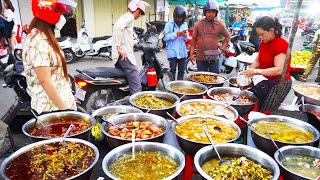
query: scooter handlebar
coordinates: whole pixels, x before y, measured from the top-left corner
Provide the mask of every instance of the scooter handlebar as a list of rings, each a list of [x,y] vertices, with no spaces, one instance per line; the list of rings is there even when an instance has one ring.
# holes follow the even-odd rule
[[[80,70],[76,69],[76,70],[78,73],[82,74],[84,73]]]
[[[160,48],[158,46],[151,43],[139,43],[141,44],[136,44],[135,46],[137,50],[147,51],[160,52]]]

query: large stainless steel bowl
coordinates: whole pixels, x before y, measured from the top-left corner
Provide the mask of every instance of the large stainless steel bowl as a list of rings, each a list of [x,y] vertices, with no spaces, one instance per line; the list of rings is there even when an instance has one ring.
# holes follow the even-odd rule
[[[54,138],[56,139],[45,140],[36,142],[25,146],[21,148],[5,159],[2,163],[0,168],[1,172],[1,175],[4,179],[9,180],[9,177],[7,176],[5,171],[8,166],[13,160],[21,155],[26,152],[37,146],[48,144],[56,142],[59,142],[63,139],[61,138]],[[69,178],[70,179],[90,179],[91,174],[94,166],[97,162],[99,158],[99,151],[97,147],[91,143],[87,141],[79,139],[73,138],[66,138],[65,141],[68,142],[75,142],[85,144],[85,145],[90,147],[95,153],[95,158],[92,164],[88,166],[88,168],[80,173],[74,176]]]
[[[234,115],[233,118],[227,119],[233,121],[237,120],[238,116],[238,113],[236,109],[230,106],[225,107],[226,104],[218,101],[216,101],[209,99],[190,99],[192,100],[187,100],[179,103],[176,107],[176,113],[180,116],[186,116],[180,112],[180,108],[185,105],[187,104],[202,103],[206,104],[219,105],[226,108],[226,109],[231,111],[233,114]],[[213,113],[215,114],[210,114],[206,112],[203,113],[203,115],[210,115],[217,116],[223,114],[223,113],[219,112],[222,110],[217,109],[217,112],[213,110]]]
[[[178,169],[175,173],[168,177],[163,179],[164,180],[168,180],[177,178],[181,173],[184,168],[185,164],[185,158],[184,156],[179,150],[172,146],[166,144],[150,142],[138,142],[134,145],[136,151],[149,150],[160,151],[172,158],[175,161],[179,164],[179,168]],[[132,143],[128,144],[126,144],[118,147],[109,152],[104,158],[102,164],[102,166],[103,170],[108,177],[112,179],[118,179],[118,178],[111,174],[109,170],[109,168],[110,164],[120,157],[121,157],[125,154],[131,154],[132,150]]]
[[[320,85],[314,84],[298,84],[294,86],[293,87],[294,93],[298,98],[302,98],[300,97],[304,96],[304,101],[307,103],[318,105],[320,105],[320,100],[314,98],[301,93],[296,90],[297,87],[319,87],[320,89]]]
[[[206,85],[212,87],[222,87],[225,82],[226,82],[227,78],[224,76],[219,74],[208,72],[192,72],[188,74],[187,75],[188,79],[191,81],[192,81]],[[221,78],[221,82],[215,83],[208,83],[198,82],[192,79],[191,76],[194,75],[202,75],[200,74],[207,75],[216,76]]]
[[[114,124],[118,124],[123,123],[129,121],[149,121],[163,127],[165,131],[161,134],[152,138],[137,140],[135,141],[145,141],[162,142],[164,138],[165,133],[169,130],[170,126],[169,127],[169,122],[165,119],[164,118],[157,115],[146,113],[132,113],[128,114],[125,114],[112,117],[108,119],[108,122],[110,122]],[[113,148],[117,147],[124,144],[132,142],[131,141],[131,139],[126,139],[118,137],[112,135],[107,132],[110,126],[113,126],[109,123],[105,122],[103,123],[102,124],[102,131],[106,136],[107,141],[110,147]]]
[[[178,126],[179,126],[179,124],[175,124],[173,128],[172,128],[174,131],[176,135],[179,145],[183,151],[187,154],[191,155],[195,155],[198,150],[210,144],[209,142],[207,143],[193,141],[181,136],[176,132],[175,127]],[[241,135],[241,131],[238,125],[235,123],[226,119],[218,117],[205,115],[191,115],[189,116],[185,116],[178,119],[176,120],[180,123],[181,122],[190,120],[198,118],[204,118],[211,119],[222,122],[229,125],[233,127],[237,130],[237,136],[234,138],[224,143],[233,142]]]
[[[188,81],[171,81],[173,82],[169,82],[166,86],[166,89],[170,92],[177,95],[178,97],[182,97],[183,95],[185,96],[179,101],[181,101],[191,99],[199,99],[203,98],[203,95],[207,92],[208,88],[204,85],[199,83]],[[172,89],[173,86],[178,86],[192,88],[192,87],[201,89],[202,92],[193,94],[186,94],[178,92],[177,92],[173,90]]]
[[[46,122],[49,122],[54,120],[65,119],[79,119],[89,121],[91,122],[91,126],[89,127],[85,130],[79,133],[68,136],[66,137],[71,137],[78,138],[86,140],[88,137],[90,131],[95,124],[96,122],[95,118],[94,118],[90,115],[84,113],[73,111],[65,111],[61,112],[56,112],[38,116],[38,120],[37,124]],[[35,127],[35,123],[36,119],[34,118],[25,123],[22,127],[22,132],[29,137],[34,141],[37,141],[47,139],[51,139],[53,138],[35,136],[30,134],[29,133],[30,130]]]
[[[320,135],[318,130],[310,124],[300,120],[289,117],[284,116],[272,115],[262,117],[248,121],[253,125],[258,122],[265,121],[279,121],[286,122],[305,130],[308,131],[313,134],[314,138],[312,141],[303,143],[294,143],[282,142],[275,140],[274,140],[276,144],[277,144],[279,148],[288,145],[308,145],[312,146],[316,144],[319,139]],[[253,131],[251,131],[251,136],[252,134],[253,141],[257,148],[265,152],[271,156],[273,156],[273,155],[277,149],[269,138],[264,137]],[[266,130],[268,130],[267,127]]]
[[[92,113],[92,115],[93,117],[106,115],[109,114],[114,114],[116,113],[120,115],[120,114],[137,113],[142,113],[142,110],[139,109],[135,107],[123,105],[118,105],[120,106],[108,106],[100,108]]]
[[[230,77],[228,80],[229,87],[237,87],[238,89],[237,78],[238,77]],[[251,78],[248,80],[250,80],[250,84],[249,85],[244,87],[246,89],[251,88],[252,84],[251,82]]]
[[[300,155],[311,156],[320,159],[320,149],[318,148],[313,147],[309,146],[286,146],[281,148],[275,152],[274,157],[277,162],[280,166],[281,174],[282,175],[284,179],[293,180],[312,180],[312,179],[296,173],[291,170],[290,170],[287,168],[282,164],[283,158],[279,151],[283,152],[282,153],[285,157],[292,156],[292,155],[295,156],[295,155],[300,156]]]
[[[252,147],[240,144],[234,144],[228,143],[226,144],[220,144],[216,145],[216,147],[221,157],[242,157],[242,156],[253,161],[254,162],[259,164],[264,168],[270,171],[272,175],[273,176],[271,180],[278,180],[278,179],[280,175],[280,171],[278,166],[276,162],[269,156],[263,152],[259,150]],[[212,178],[205,173],[202,169],[203,164],[207,162],[212,159],[218,158],[217,154],[215,152],[212,147],[213,146],[206,146],[199,150],[196,154],[194,158],[194,163],[197,170],[200,174],[200,175],[206,179],[213,180],[213,178]]]
[[[158,115],[163,117],[167,117],[166,112],[168,112],[171,114],[173,113],[174,109],[176,106],[180,101],[179,97],[171,93],[166,92],[152,91],[144,91],[142,92],[136,93],[130,96],[129,101],[131,105],[140,109],[145,112],[148,111],[148,108],[141,107],[134,104],[134,101],[140,97],[147,94],[151,94],[158,98],[172,102],[174,104],[170,107],[169,107],[158,109],[152,109],[149,113]]]
[[[253,101],[253,103],[247,104],[237,104],[236,102],[230,105],[233,107],[237,110],[240,115],[243,115],[249,113],[253,108],[256,103],[258,103],[258,100],[256,96],[252,92],[245,90],[241,91],[239,88],[231,87],[217,87],[209,89],[207,93],[210,98],[217,101],[220,101],[212,96],[218,93],[228,93],[236,96],[239,94],[239,98],[241,96],[245,96],[249,98],[249,99]],[[226,103],[228,104],[230,104],[231,103]],[[227,102],[223,102],[225,103]],[[240,95],[239,93],[240,92]]]
[[[302,105],[299,106],[299,109],[301,112],[305,112],[309,113],[307,115],[308,120],[307,122],[313,126],[320,132],[320,106],[309,104],[304,104],[304,106]]]

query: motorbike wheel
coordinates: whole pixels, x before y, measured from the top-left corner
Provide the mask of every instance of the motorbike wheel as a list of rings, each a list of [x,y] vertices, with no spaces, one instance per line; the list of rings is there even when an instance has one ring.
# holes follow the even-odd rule
[[[163,77],[161,80],[160,78],[156,89],[160,90],[161,91],[166,91],[166,85],[174,79],[172,73],[171,75],[170,69],[166,68],[164,68],[163,71]]]
[[[65,57],[67,63],[71,63],[72,62],[75,60],[75,53],[71,50],[73,49],[63,49]]]
[[[74,54],[75,54],[75,57],[79,58],[83,58],[85,55],[80,49],[78,50],[76,50]]]
[[[197,71],[197,67],[196,64],[193,64],[190,59],[189,57],[186,61],[186,71],[187,75],[189,72],[193,72]]]
[[[104,107],[108,104],[116,100],[117,100],[115,93],[114,93],[112,88],[109,88],[105,89],[96,89],[92,91],[87,92],[86,99],[85,97],[83,104],[82,102],[82,107],[89,113],[102,107]]]
[[[20,49],[15,49],[14,52],[14,56],[17,60],[22,61],[22,50]]]

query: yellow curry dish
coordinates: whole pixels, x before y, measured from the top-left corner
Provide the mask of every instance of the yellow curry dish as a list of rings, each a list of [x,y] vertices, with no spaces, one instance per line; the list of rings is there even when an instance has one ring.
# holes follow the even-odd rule
[[[200,83],[210,84],[214,84],[223,83],[225,80],[225,78],[220,76],[215,75],[203,74],[193,74],[189,76],[189,79],[192,81]]]
[[[238,134],[238,132],[236,128],[226,123],[212,119],[204,118],[194,118],[196,119],[187,120],[180,122],[181,125],[177,124],[175,127],[175,130],[177,134],[186,139],[196,142],[205,143],[209,143],[209,141],[205,133],[204,134],[204,129],[208,130],[209,137],[210,136],[214,143],[221,143],[228,142],[231,140],[236,138]]]
[[[141,96],[134,101],[133,103],[137,106],[145,108],[149,108],[153,107],[153,109],[160,109],[167,108],[173,106],[173,103],[167,100],[166,100],[159,98],[158,98],[151,94],[146,94],[142,96]]]
[[[193,87],[181,85],[173,85],[175,86],[171,86],[170,89],[172,91],[176,93],[185,94],[198,94],[204,92],[204,90],[201,90],[203,89],[197,87]]]
[[[271,137],[275,140],[286,143],[303,143],[310,142],[314,140],[314,135],[310,132],[302,128],[300,128],[293,124],[286,122],[275,121],[271,121],[265,120],[267,121],[260,121],[253,124],[254,128],[258,129],[257,130],[256,133],[266,138],[268,138],[267,133],[269,133]]]

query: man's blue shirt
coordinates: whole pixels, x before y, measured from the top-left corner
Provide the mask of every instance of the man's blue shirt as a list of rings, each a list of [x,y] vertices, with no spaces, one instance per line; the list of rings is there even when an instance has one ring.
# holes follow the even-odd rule
[[[186,22],[183,23],[180,27],[172,20],[171,20],[167,23],[166,24],[164,30],[165,31],[165,35],[163,39],[166,43],[167,54],[167,58],[175,58],[179,59],[186,58],[187,56],[187,52],[186,48],[185,43],[188,39],[188,36],[184,36],[178,37],[176,33],[178,32],[182,32],[184,30],[188,30],[188,26]]]

